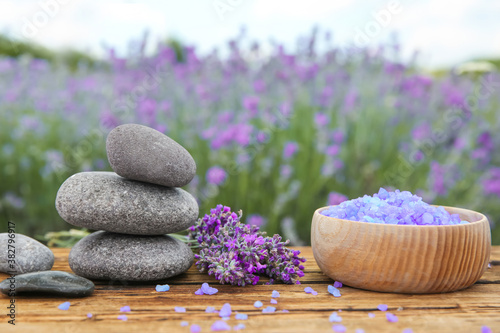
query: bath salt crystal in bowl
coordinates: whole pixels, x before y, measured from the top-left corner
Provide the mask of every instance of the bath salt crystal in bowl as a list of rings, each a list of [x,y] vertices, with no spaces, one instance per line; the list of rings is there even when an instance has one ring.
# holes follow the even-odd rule
[[[483,214],[462,208],[433,206],[423,202],[421,198],[406,191],[389,192],[381,188],[377,194],[339,203],[339,205],[319,208],[314,212],[311,228],[311,243],[314,257],[320,269],[333,280],[341,281],[347,286],[382,292],[415,293],[436,293],[454,291],[468,287],[476,282],[486,270],[491,250],[491,234],[489,222]]]
[[[458,214],[451,214],[442,207],[438,207],[430,205],[422,201],[422,198],[407,191],[399,191],[389,192],[383,188],[380,188],[379,192],[371,196],[366,195],[359,198],[343,202],[336,206],[332,206],[322,211],[321,214],[327,216],[354,221],[387,224],[412,225],[444,225],[465,224],[470,222],[461,220]]]

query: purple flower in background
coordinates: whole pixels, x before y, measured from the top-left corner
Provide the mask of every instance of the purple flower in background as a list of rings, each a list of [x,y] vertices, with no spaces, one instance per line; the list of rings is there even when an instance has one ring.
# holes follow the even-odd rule
[[[429,124],[425,123],[422,124],[417,126],[412,130],[412,136],[414,140],[421,140],[425,139],[429,137],[431,133],[431,128]]]
[[[432,161],[431,164],[430,178],[432,181],[432,190],[438,195],[446,195],[447,193],[447,188],[446,188],[444,180],[446,172],[445,168],[435,161]]]
[[[245,109],[249,111],[251,116],[255,116],[257,114],[258,110],[259,102],[260,100],[258,96],[247,96],[243,98],[243,100],[242,104]]]
[[[290,141],[286,143],[283,150],[283,156],[285,159],[289,159],[294,156],[297,152],[299,148],[298,144],[295,142]]]
[[[19,209],[23,209],[21,208],[25,207],[25,203],[24,199],[16,195],[15,193],[11,192],[6,192],[3,199],[4,199],[6,203],[7,203],[13,207]]]
[[[118,126],[120,123],[117,117],[110,111],[104,111],[101,115],[100,119],[100,123],[104,129],[112,129]]]
[[[246,222],[249,225],[254,225],[259,227],[263,226],[266,222],[266,220],[263,216],[256,214],[252,214],[247,217]]]
[[[280,174],[283,179],[288,179],[291,175],[293,173],[293,169],[290,165],[286,164],[280,167]]]
[[[226,180],[227,176],[227,175],[226,171],[222,168],[218,166],[213,166],[207,171],[206,175],[206,179],[209,184],[220,185]]]
[[[253,87],[256,93],[263,93],[265,90],[266,86],[264,81],[262,80],[257,80],[253,82]]]
[[[339,129],[335,130],[334,130],[331,135],[334,142],[338,144],[340,144],[344,142],[345,135],[343,131]]]
[[[328,206],[337,205],[349,199],[344,195],[340,193],[336,192],[330,192],[328,196],[328,200],[327,204]],[[334,286],[336,287],[335,284]]]
[[[485,194],[490,195],[495,195],[499,197],[500,199],[500,168],[498,167],[492,167],[486,174],[486,176],[482,182],[483,190]]]
[[[340,149],[340,146],[335,144],[333,145],[329,145],[331,146],[326,147],[325,152],[326,155],[331,156],[335,156],[339,153]]]
[[[349,112],[353,110],[354,109],[358,96],[357,98],[357,94],[355,91],[351,91],[347,93],[347,94],[344,101],[344,110],[345,112]]]
[[[329,124],[330,120],[328,116],[324,113],[321,113],[319,112],[315,114],[314,119],[315,122],[318,127],[323,127]]]

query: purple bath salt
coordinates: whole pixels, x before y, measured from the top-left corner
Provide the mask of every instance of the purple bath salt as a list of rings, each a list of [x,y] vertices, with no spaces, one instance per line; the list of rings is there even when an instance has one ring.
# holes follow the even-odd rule
[[[329,207],[321,212],[322,215],[347,220],[385,224],[412,225],[446,225],[465,224],[470,222],[460,220],[459,214],[450,214],[442,207],[438,207],[432,206],[422,201],[422,198],[407,191],[399,191],[389,192],[383,188],[380,188],[379,192],[371,196],[366,195],[359,198],[343,202],[338,205]]]

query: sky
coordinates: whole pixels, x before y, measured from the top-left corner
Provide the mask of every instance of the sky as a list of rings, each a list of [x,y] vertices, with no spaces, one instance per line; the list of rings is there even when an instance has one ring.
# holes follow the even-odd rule
[[[500,1],[484,0],[419,0],[393,0],[389,1],[357,0],[310,0],[306,1],[290,0],[170,0],[159,1],[119,0],[40,0],[34,1],[22,0],[0,1],[0,32],[22,40],[31,41],[53,48],[75,48],[97,56],[103,56],[109,47],[114,47],[119,54],[125,55],[131,40],[139,40],[145,31],[149,31],[151,49],[158,41],[171,37],[175,37],[202,52],[209,52],[215,47],[222,48],[245,27],[248,41],[259,41],[265,44],[272,40],[283,44],[287,50],[294,51],[298,37],[307,35],[315,25],[322,31],[330,31],[333,43],[340,47],[354,44],[358,46],[385,44],[397,36],[406,59],[418,50],[420,64],[429,68],[448,67],[479,57],[500,57]]]

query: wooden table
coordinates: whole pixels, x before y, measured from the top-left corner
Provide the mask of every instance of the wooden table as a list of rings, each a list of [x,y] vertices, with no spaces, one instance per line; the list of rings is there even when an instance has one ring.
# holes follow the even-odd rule
[[[0,332],[55,332],[59,333],[96,332],[190,332],[190,326],[181,327],[183,321],[201,326],[201,332],[211,332],[210,326],[219,318],[218,314],[205,312],[206,306],[212,306],[219,310],[224,303],[230,303],[233,311],[229,324],[233,327],[242,322],[246,327],[242,332],[333,332],[329,317],[332,312],[341,310],[342,323],[350,333],[362,328],[366,333],[377,332],[401,332],[406,328],[411,328],[414,333],[423,332],[481,332],[482,325],[487,325],[495,332],[500,332],[500,246],[495,246],[492,252],[492,266],[476,284],[465,290],[451,293],[428,295],[411,295],[370,292],[347,287],[341,289],[342,297],[335,298],[327,292],[327,285],[334,282],[320,272],[309,247],[298,248],[307,259],[305,274],[300,285],[286,285],[282,284],[239,287],[216,284],[213,278],[198,272],[194,266],[186,273],[166,281],[172,288],[167,292],[155,292],[155,284],[129,284],[97,282],[94,294],[88,298],[32,297],[16,297],[16,326],[8,325],[6,315],[9,298],[2,294],[0,298]],[[56,259],[53,269],[71,272],[67,262],[69,249],[53,249]],[[280,291],[276,313],[263,314],[261,309],[254,308],[254,302],[259,300],[264,303],[263,309],[270,304],[272,290]],[[194,294],[204,281],[219,289],[218,294],[198,296]],[[377,310],[378,304],[387,304],[390,312],[396,314],[399,320],[395,323],[388,322],[385,313]],[[234,320],[234,312],[248,313],[248,320]],[[58,305],[67,301],[72,302],[68,311],[59,310]],[[318,292],[317,296],[304,293],[305,286],[310,286]],[[178,313],[173,310],[177,306],[186,307],[186,313]],[[131,312],[121,313],[120,308],[126,305],[130,306]],[[116,319],[121,314],[127,314],[128,322]],[[369,318],[368,313],[375,313],[375,318]],[[87,313],[93,313],[93,318],[87,318]],[[0,273],[0,280],[8,276]]]

